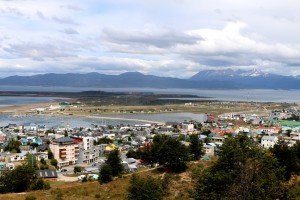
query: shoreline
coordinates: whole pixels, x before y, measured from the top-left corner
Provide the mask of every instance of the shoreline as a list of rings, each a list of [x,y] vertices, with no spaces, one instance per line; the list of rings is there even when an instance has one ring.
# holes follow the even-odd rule
[[[210,102],[196,102],[191,105],[187,106],[183,103],[179,104],[162,105],[124,106],[113,105],[107,106],[90,106],[86,105],[72,106],[59,106],[60,99],[53,100],[55,101],[39,103],[0,107],[0,114],[21,115],[34,115],[63,116],[69,116],[91,118],[101,118],[105,119],[113,118],[110,116],[105,117],[105,115],[121,115],[156,114],[186,113],[201,114],[211,114],[216,117],[229,113],[248,113],[264,114],[269,113],[270,110],[284,106],[291,106],[292,104],[281,103],[271,102],[273,103],[259,102],[254,103],[252,102],[230,102],[226,101]],[[57,109],[48,110],[51,105]],[[77,99],[69,99],[68,102],[73,102]],[[39,109],[44,111],[39,112]]]

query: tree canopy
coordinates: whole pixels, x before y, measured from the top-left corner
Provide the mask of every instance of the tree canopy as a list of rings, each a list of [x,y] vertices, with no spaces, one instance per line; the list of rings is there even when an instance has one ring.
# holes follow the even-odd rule
[[[232,138],[228,138],[220,148],[219,157],[215,164],[205,170],[200,176],[196,188],[194,198],[198,200],[213,199],[273,199],[280,199],[284,197],[285,192],[285,188],[283,185],[283,170],[280,166],[276,158],[266,152],[258,147],[251,138],[242,135]]]
[[[112,176],[116,176],[120,175],[123,171],[124,170],[123,166],[121,162],[121,159],[119,155],[119,151],[118,150],[115,150],[111,151],[108,155],[106,162],[106,164],[110,166],[111,168]]]
[[[297,157],[297,153],[299,146],[300,148],[299,144],[294,145],[296,146],[289,147],[288,144],[283,141],[279,141],[278,143],[274,145],[274,147],[270,149],[270,150],[275,158],[278,160],[280,166],[283,167],[284,175],[285,179],[288,180],[292,177],[291,176],[293,173],[298,174],[300,169],[299,162],[299,158]]]
[[[130,181],[130,185],[128,189],[128,200],[162,200],[163,198],[163,192],[160,186],[160,185],[159,181],[149,176],[145,178],[141,178],[135,174],[134,173]]]
[[[203,148],[203,143],[199,140],[199,136],[195,134],[191,134],[193,135],[190,135],[190,150],[191,156],[193,160],[198,160],[204,155]]]
[[[18,192],[22,192],[30,190],[49,189],[50,187],[49,185],[45,183],[42,179],[38,179],[37,176],[35,169],[31,165],[25,164],[16,167],[14,170],[5,172],[4,173],[0,175],[0,193]]]

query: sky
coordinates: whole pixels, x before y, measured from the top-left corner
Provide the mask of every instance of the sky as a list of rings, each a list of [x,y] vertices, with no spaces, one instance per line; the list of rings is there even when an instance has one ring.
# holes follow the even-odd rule
[[[300,1],[294,0],[200,0],[53,0],[49,1],[41,0],[0,0],[0,77],[5,77],[13,75],[29,75],[49,73],[82,73],[97,72],[105,74],[120,74],[126,72],[139,72],[152,75],[184,78],[188,78],[202,70],[215,69],[244,69],[248,70],[257,69],[264,72],[288,75],[300,75]]]

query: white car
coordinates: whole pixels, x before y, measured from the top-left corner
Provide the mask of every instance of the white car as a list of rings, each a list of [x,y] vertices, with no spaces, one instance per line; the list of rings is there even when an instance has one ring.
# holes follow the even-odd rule
[[[88,179],[97,180],[98,180],[99,176],[98,174],[88,174],[87,178],[88,176]]]
[[[83,179],[84,177],[85,179],[86,175],[81,175],[76,178],[80,181],[84,180]]]

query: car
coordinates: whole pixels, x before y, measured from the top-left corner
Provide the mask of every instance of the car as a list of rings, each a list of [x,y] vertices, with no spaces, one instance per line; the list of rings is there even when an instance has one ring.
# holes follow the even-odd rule
[[[63,173],[68,171],[66,170],[68,169],[61,169],[61,173],[62,171]]]
[[[86,176],[87,175],[81,175],[77,177],[78,181],[82,181]]]
[[[98,180],[99,176],[98,174],[89,174],[88,173],[87,178],[93,180]]]

